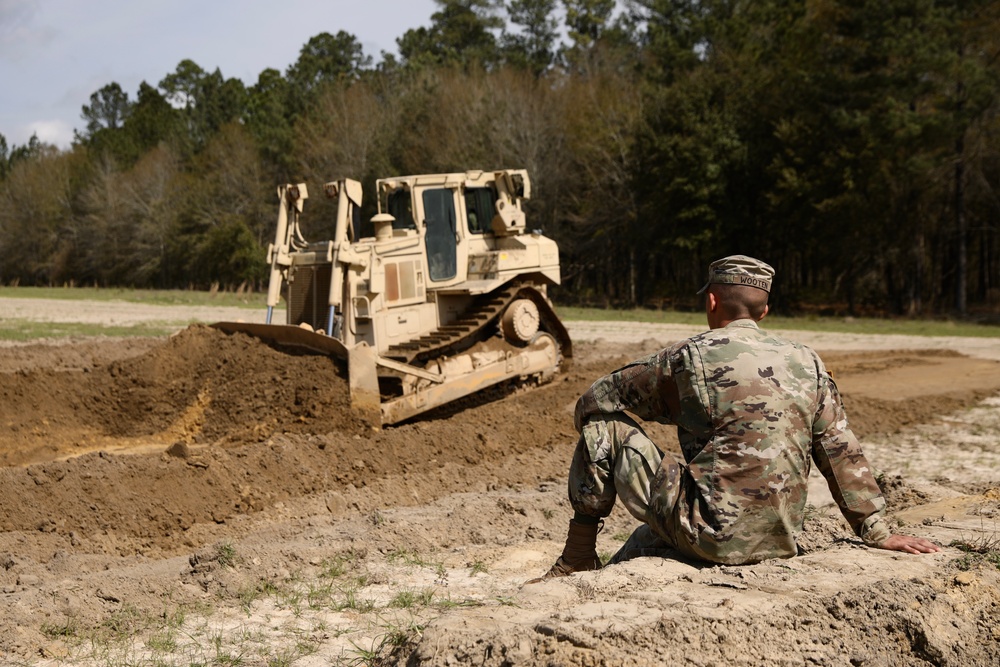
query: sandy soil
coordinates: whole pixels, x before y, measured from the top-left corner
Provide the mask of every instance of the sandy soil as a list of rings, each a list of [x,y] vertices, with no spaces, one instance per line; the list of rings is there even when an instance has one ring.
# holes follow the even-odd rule
[[[851,536],[818,478],[809,491],[813,511],[801,540],[802,557],[738,567],[711,567],[668,558],[640,559],[595,572],[529,586],[522,582],[545,571],[559,552],[569,514],[563,480],[574,440],[570,414],[575,399],[598,375],[693,332],[688,328],[620,323],[568,323],[576,345],[573,367],[547,386],[430,415],[411,424],[377,431],[354,419],[346,407],[344,381],[336,365],[321,357],[282,355],[252,339],[194,326],[168,339],[89,340],[0,346],[0,664],[54,665],[567,665],[761,665],[994,665],[1000,662],[1000,565],[951,547],[936,555],[912,556],[868,549]],[[843,390],[851,422],[883,477],[892,519],[901,529],[949,544],[956,540],[996,554],[1000,486],[1000,341],[985,339],[839,336],[791,333],[821,351]],[[234,319],[234,313],[206,311],[190,318],[158,307],[115,305],[116,322]],[[603,555],[613,554],[635,524],[626,512],[616,510],[598,540]],[[36,315],[19,299],[17,317],[66,322],[65,306],[39,301]],[[677,443],[669,429],[650,429],[667,450]],[[89,304],[75,313],[100,313]]]

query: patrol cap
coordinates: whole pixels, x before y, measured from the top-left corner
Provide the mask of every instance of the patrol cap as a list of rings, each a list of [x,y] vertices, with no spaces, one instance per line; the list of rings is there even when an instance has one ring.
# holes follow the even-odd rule
[[[734,255],[719,259],[711,263],[709,270],[708,282],[697,292],[701,294],[712,284],[732,284],[749,286],[757,288],[769,293],[770,292],[774,270],[771,266],[760,260],[744,255]]]

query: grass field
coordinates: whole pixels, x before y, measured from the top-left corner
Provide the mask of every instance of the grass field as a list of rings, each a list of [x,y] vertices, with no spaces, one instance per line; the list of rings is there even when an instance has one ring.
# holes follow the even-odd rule
[[[773,329],[820,331],[839,333],[932,336],[994,337],[1000,337],[1000,326],[950,320],[853,318],[812,316],[792,317],[769,314],[763,324],[764,328]],[[571,321],[605,321],[614,320],[701,326],[705,325],[705,314],[698,312],[684,312],[644,310],[610,310],[591,308],[559,307],[558,312],[563,319]]]
[[[1000,326],[946,319],[935,320],[917,319],[838,318],[809,316],[805,317],[795,317],[769,316],[766,327],[774,329],[789,329],[843,333],[874,334],[896,334],[925,336],[1000,337]]]
[[[134,302],[154,306],[207,306],[264,309],[267,295],[261,292],[231,292],[184,290],[138,290],[118,288],[68,287],[0,287],[0,298],[31,298],[44,299]],[[807,316],[799,317],[768,315],[765,328],[864,334],[893,334],[927,336],[1000,337],[1000,326],[945,319],[859,318]],[[28,340],[34,338],[96,335],[117,336],[156,336],[171,333],[170,327],[158,324],[116,327],[78,324],[69,322],[42,325],[23,320],[5,319],[0,315],[0,340]],[[703,313],[648,310],[614,310],[557,306],[560,316],[567,321],[632,321],[667,324],[704,325],[705,319]]]
[[[75,287],[10,287],[0,286],[0,298],[27,298],[73,300],[118,301],[141,303],[152,305],[179,305],[263,308],[266,303],[266,292],[239,292],[180,290],[156,290],[117,288]]]
[[[178,330],[178,326],[155,324],[140,324],[128,326],[110,326],[73,322],[38,322],[22,319],[11,319],[0,317],[0,341],[12,341],[23,342],[44,339],[57,339],[100,336],[113,337],[150,337],[167,336]]]

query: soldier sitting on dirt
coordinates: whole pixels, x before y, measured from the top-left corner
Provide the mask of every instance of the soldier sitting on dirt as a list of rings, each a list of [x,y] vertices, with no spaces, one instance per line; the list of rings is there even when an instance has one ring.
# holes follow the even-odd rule
[[[739,255],[720,259],[710,265],[705,304],[709,330],[628,365],[598,380],[576,403],[575,426],[581,434],[569,472],[569,498],[575,511],[562,555],[543,579],[602,567],[595,548],[601,518],[608,516],[618,496],[632,515],[643,523],[610,562],[672,550],[684,557],[721,564],[743,564],[797,555],[796,536],[803,528],[808,476],[812,460],[826,479],[837,505],[858,536],[869,546],[912,553],[933,553],[941,549],[926,539],[893,534],[882,516],[886,504],[856,437],[849,428],[837,387],[816,353],[801,344],[789,342],[759,329],[757,324],[766,314],[774,269],[760,260]],[[626,410],[643,419],[677,425],[684,463],[660,451]]]

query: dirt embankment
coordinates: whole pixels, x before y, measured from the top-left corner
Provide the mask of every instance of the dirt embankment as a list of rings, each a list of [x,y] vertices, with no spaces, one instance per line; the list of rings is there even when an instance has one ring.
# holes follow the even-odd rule
[[[911,558],[859,547],[838,519],[819,511],[803,535],[806,557],[739,568],[704,567],[672,560],[642,559],[596,573],[522,589],[519,583],[543,571],[557,554],[568,514],[562,484],[573,441],[571,405],[594,378],[669,341],[640,339],[616,346],[577,340],[573,369],[544,387],[387,429],[375,429],[350,415],[342,369],[325,357],[279,353],[254,339],[198,326],[156,343],[122,342],[0,348],[0,587],[0,654],[10,659],[102,664],[75,642],[130,609],[154,615],[210,599],[245,619],[283,618],[294,605],[278,594],[329,573],[330,559],[348,562],[345,571],[365,578],[350,594],[372,602],[365,613],[329,592],[329,606],[317,605],[325,630],[301,640],[313,648],[296,654],[294,665],[347,663],[361,655],[354,649],[392,634],[372,619],[408,612],[413,630],[379,653],[412,664],[662,664],[681,654],[694,664],[990,664],[1000,655],[998,570],[974,564],[971,574],[954,569],[959,552]],[[988,494],[1000,481],[996,466],[1000,439],[989,440],[996,408],[981,402],[1000,391],[999,362],[947,351],[868,350],[824,354],[842,388],[852,425],[887,478],[887,494],[901,524],[946,541],[975,530],[999,505]],[[921,435],[943,415],[966,453],[957,469],[906,452],[941,452],[940,435]],[[185,665],[197,658],[145,644],[131,645],[130,659]],[[601,538],[601,549],[614,551],[635,521],[616,511]],[[250,664],[268,664],[291,634],[271,634]],[[403,607],[400,592],[424,592],[456,604]],[[649,430],[668,449],[676,441],[667,428]],[[231,545],[238,557],[222,558],[221,545]],[[976,405],[975,425],[961,419]]]

